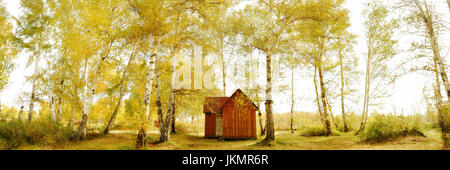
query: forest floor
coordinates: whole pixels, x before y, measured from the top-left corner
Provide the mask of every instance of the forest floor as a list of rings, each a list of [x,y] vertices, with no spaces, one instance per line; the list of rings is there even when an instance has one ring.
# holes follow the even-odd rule
[[[266,150],[264,149],[273,150],[439,150],[443,149],[439,131],[437,130],[429,130],[425,131],[426,137],[403,137],[391,141],[380,143],[370,143],[362,142],[360,138],[350,133],[343,133],[338,136],[318,137],[301,137],[298,133],[292,134],[286,131],[276,131],[276,141],[272,147],[262,147],[255,144],[263,138],[261,136],[256,140],[226,141],[214,139],[205,139],[199,134],[190,134],[180,133],[171,135],[171,142],[163,144],[156,144],[159,135],[157,130],[152,130],[148,132],[148,141],[146,149],[151,150]],[[65,145],[51,146],[39,146],[25,145],[17,148],[21,150],[130,150],[134,149],[136,134],[131,131],[118,131],[116,130],[105,136],[93,136],[86,140],[77,142],[71,142]],[[0,141],[0,148],[4,148],[4,144]]]

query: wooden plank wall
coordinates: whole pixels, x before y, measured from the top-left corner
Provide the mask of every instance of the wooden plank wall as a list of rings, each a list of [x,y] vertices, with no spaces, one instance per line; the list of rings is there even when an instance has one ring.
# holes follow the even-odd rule
[[[247,107],[224,107],[223,110],[223,125],[224,123],[223,136],[224,138],[233,139],[241,139],[256,138],[256,111]]]
[[[205,114],[205,137],[215,137],[216,129],[216,119],[215,115],[211,114]]]

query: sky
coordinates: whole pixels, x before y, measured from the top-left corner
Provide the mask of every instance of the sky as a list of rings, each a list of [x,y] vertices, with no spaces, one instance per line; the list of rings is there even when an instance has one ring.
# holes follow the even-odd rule
[[[430,85],[433,80],[424,76],[423,74],[410,74],[396,81],[394,89],[391,90],[392,96],[386,99],[382,106],[371,108],[380,112],[389,113],[395,112],[405,114],[420,113],[424,113],[426,108],[423,99],[422,89],[426,85]],[[32,74],[33,66],[27,67],[25,65],[28,56],[22,52],[14,62],[16,65],[11,75],[7,86],[0,94],[1,104],[11,106],[19,107],[20,102],[19,98],[25,92],[31,91],[31,83],[26,81],[26,77]],[[357,35],[357,42],[355,46],[355,53],[359,58],[359,68],[354,68],[360,70],[364,70],[364,50],[365,48],[363,20],[361,16],[361,12],[368,0],[347,0],[344,5],[350,12],[350,20],[351,26],[348,30]],[[297,111],[315,112],[318,109],[314,102],[314,87],[311,79],[306,76],[308,73],[297,70],[295,74],[295,86],[294,91],[296,100],[295,109]],[[282,94],[274,94],[274,99],[275,103],[274,110],[275,113],[284,113],[290,111],[290,93],[287,92]],[[4,0],[10,14],[17,17],[21,14],[19,9],[20,0]],[[431,0],[434,3],[443,5],[437,5],[437,11],[449,18],[449,12],[444,0]],[[357,99],[355,104],[349,104],[347,110],[354,111],[357,113],[362,109],[362,103]],[[448,50],[449,44],[444,44],[442,54],[448,64]],[[230,84],[226,95],[230,95],[234,90],[238,88],[237,85]],[[335,113],[340,113],[339,101],[337,101],[332,104]],[[355,85],[361,93],[363,90],[364,82],[358,81]],[[278,82],[289,84],[290,80],[285,78],[280,78]],[[264,82],[265,76],[259,76],[256,81]],[[252,53],[256,58],[259,54],[257,53]],[[443,38],[450,40],[448,35]],[[410,44],[400,44],[404,47]],[[42,61],[41,65],[46,64]]]

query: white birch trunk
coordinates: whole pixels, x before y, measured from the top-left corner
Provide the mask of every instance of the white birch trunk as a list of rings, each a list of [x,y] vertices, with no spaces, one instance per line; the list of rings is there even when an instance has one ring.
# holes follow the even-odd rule
[[[56,122],[56,119],[54,105],[54,97],[52,96],[51,95],[49,104],[50,106],[50,110],[51,120],[52,122]]]
[[[61,106],[62,108],[61,104],[62,106],[62,100],[59,96],[58,101],[58,106],[57,113],[57,117],[56,121],[59,122],[61,121],[62,117],[62,111]]]
[[[22,119],[22,115],[24,110],[24,106],[21,106],[20,110],[18,114],[18,120],[21,121]]]
[[[434,25],[432,10],[430,6],[425,2],[427,1],[423,1],[423,7],[418,0],[415,0],[416,7],[417,7],[420,13],[424,23],[426,27],[426,32],[430,41],[434,56],[435,59],[438,65],[439,70],[438,70],[441,76],[442,81],[445,88],[447,97],[450,98],[450,83],[447,76],[446,67],[443,61],[440,53],[440,49],[438,41],[438,39]],[[447,0],[448,3],[450,0]]]
[[[39,73],[39,64],[38,66],[39,60],[39,55],[35,55],[35,65],[34,76],[36,77],[33,77],[32,93],[31,94],[29,107],[28,116],[28,122],[31,122],[33,118],[34,102],[36,99],[36,89],[37,77]]]
[[[141,127],[138,133],[136,144],[136,149],[141,149],[145,147],[146,128],[145,125],[147,120],[149,120],[150,116],[150,105],[149,107],[153,85],[153,81],[155,74],[155,62],[157,54],[153,54],[150,56],[149,67],[149,68],[147,72],[147,79],[144,97],[144,107],[146,110],[145,114],[142,114],[141,117]],[[144,115],[147,117],[145,119]]]

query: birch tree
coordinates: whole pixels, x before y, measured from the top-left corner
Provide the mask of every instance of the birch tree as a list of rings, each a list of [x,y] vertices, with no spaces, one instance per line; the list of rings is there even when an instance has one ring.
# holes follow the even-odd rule
[[[67,55],[70,61],[75,64],[74,67],[78,69],[76,75],[79,77],[73,77],[79,82],[80,96],[82,103],[81,111],[82,115],[81,121],[77,131],[71,139],[85,139],[87,131],[87,123],[88,117],[94,98],[98,91],[97,87],[102,78],[103,67],[114,47],[119,30],[118,28],[122,26],[120,22],[115,22],[118,20],[117,13],[123,10],[118,2],[114,0],[108,0],[92,2],[93,1],[58,1],[52,4],[55,9],[56,25],[60,31],[59,35],[61,38],[61,48],[68,51]]]
[[[283,1],[263,0],[254,5],[248,5],[241,11],[237,12],[238,16],[233,23],[233,31],[244,38],[242,45],[244,47],[259,50],[266,56],[266,100],[265,104],[267,120],[266,121],[266,136],[262,143],[263,144],[269,144],[275,140],[274,126],[272,104],[273,104],[272,93],[272,56],[276,56],[280,51],[280,47],[288,41],[287,33],[292,32],[294,26],[305,20],[320,20],[326,17],[330,9],[334,8],[335,2],[325,1],[310,1],[306,2],[302,1]]]
[[[406,21],[415,31],[419,31],[419,35],[424,38],[423,42],[413,42],[411,46],[412,51],[419,51],[417,58],[424,56],[432,58],[432,64],[426,65],[421,69],[433,72],[433,76],[436,78],[434,83],[435,91],[436,109],[438,113],[438,121],[441,128],[441,136],[448,145],[448,124],[445,120],[445,114],[443,110],[443,97],[441,93],[441,87],[442,85],[448,99],[450,96],[450,86],[446,68],[446,64],[441,55],[440,36],[442,32],[441,27],[445,21],[440,18],[435,9],[433,2],[422,0],[409,0],[407,1],[401,1],[402,9],[406,9],[411,12],[407,14]]]
[[[380,98],[384,97],[388,86],[392,84],[396,77],[386,64],[396,55],[396,45],[398,41],[393,38],[395,31],[398,27],[398,20],[388,18],[390,12],[387,7],[383,5],[380,1],[373,1],[368,3],[368,5],[363,11],[366,38],[367,48],[366,58],[365,81],[362,118],[359,129],[356,133],[357,134],[361,133],[364,129],[368,118],[369,107],[372,99]]]
[[[17,56],[17,50],[13,40],[14,36],[12,30],[13,32],[13,26],[11,22],[10,21],[10,17],[8,13],[5,8],[2,0],[0,0],[0,30],[2,30],[0,33],[0,91],[1,93],[6,86],[8,82],[10,74],[13,68],[12,60]],[[0,105],[0,110],[1,108],[1,103]]]
[[[345,31],[342,36],[336,41],[335,47],[337,51],[339,67],[340,83],[340,92],[341,110],[341,114],[343,122],[343,129],[346,133],[349,129],[346,118],[345,100],[345,96],[355,90],[349,88],[350,81],[354,78],[357,72],[353,70],[358,66],[358,58],[354,57],[352,51],[353,53],[353,45],[355,42],[353,41],[355,37],[351,34]]]
[[[20,4],[21,4],[22,15],[16,21],[18,25],[16,31],[17,36],[16,40],[20,47],[20,48],[24,49],[30,53],[27,65],[34,64],[34,72],[31,78],[32,84],[32,89],[29,103],[28,118],[28,122],[32,121],[33,117],[34,104],[37,99],[37,92],[39,84],[38,80],[39,78],[39,61],[44,57],[51,47],[49,41],[48,33],[47,31],[50,24],[50,20],[51,18],[49,12],[46,7],[47,7],[46,1],[42,0],[21,0]]]
[[[423,30],[426,34],[434,56],[434,61],[435,59],[440,70],[438,70],[444,86],[446,93],[447,97],[450,98],[450,82],[449,82],[445,64],[442,58],[439,43],[438,37],[439,33],[439,29],[437,27],[439,21],[434,17],[435,13],[433,7],[429,5],[427,1],[423,0],[414,0],[408,5],[412,5],[416,10],[416,15],[420,20],[423,24]]]

